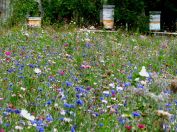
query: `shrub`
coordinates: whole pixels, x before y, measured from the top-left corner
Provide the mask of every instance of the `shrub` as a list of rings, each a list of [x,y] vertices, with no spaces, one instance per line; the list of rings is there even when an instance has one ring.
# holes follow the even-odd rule
[[[13,26],[14,25],[21,23],[23,23],[26,19],[27,16],[38,16],[40,14],[39,11],[37,3],[35,0],[11,0],[11,5],[13,10],[12,15],[9,20],[8,23]]]

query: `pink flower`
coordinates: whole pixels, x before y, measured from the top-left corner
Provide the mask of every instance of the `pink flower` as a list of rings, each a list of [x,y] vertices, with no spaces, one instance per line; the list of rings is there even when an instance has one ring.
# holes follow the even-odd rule
[[[65,73],[64,71],[59,71],[59,73],[62,77]]]
[[[11,54],[11,52],[10,51],[6,51],[5,54],[6,56],[10,56]]]
[[[86,69],[88,69],[92,67],[89,65],[81,65],[81,68]]]
[[[145,128],[145,125],[143,124],[138,124],[138,128],[143,129]]]
[[[0,128],[0,132],[4,132],[6,131],[2,128]]]
[[[68,43],[64,43],[64,47],[68,47],[70,45]]]
[[[0,101],[4,99],[5,98],[0,98]]]
[[[126,125],[125,127],[129,132],[132,128],[132,126],[130,126]]]

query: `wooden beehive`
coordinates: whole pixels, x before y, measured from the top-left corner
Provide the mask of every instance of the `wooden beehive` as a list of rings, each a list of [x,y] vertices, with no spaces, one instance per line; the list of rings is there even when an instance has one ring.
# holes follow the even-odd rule
[[[28,17],[27,19],[27,23],[29,27],[41,27],[41,17]]]

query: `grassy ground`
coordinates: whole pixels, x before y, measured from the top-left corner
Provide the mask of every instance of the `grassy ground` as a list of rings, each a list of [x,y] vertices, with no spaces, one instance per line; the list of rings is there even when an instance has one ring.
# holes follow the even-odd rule
[[[137,33],[127,33],[119,31],[115,33],[101,33],[77,32],[73,29],[71,33],[65,30],[55,31],[49,28],[30,30],[15,28],[1,34],[0,41],[0,126],[1,130],[11,131],[17,129],[28,132],[37,131],[57,131],[61,132],[70,131],[93,131],[100,132],[123,131],[151,131],[156,132],[168,130],[173,131],[177,131],[176,107],[177,109],[177,95],[173,91],[169,89],[169,84],[176,78],[177,68],[176,64],[177,60],[177,39],[174,37],[144,36]],[[142,72],[142,66],[146,68]]]

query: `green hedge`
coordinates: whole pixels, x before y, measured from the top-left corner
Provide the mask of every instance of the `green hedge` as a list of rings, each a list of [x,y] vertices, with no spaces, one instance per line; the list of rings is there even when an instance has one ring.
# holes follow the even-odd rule
[[[11,0],[10,5],[11,3],[12,11],[13,9],[12,15],[9,20],[8,23],[8,24],[12,26],[15,25],[22,23],[24,23],[25,20],[26,22],[26,17],[31,15],[32,16],[38,16],[39,14],[38,6],[36,1],[34,0]]]
[[[146,4],[144,0],[90,0],[41,0],[43,13],[43,21],[45,24],[64,23],[68,23],[72,20],[76,22],[78,26],[87,25],[99,25],[100,17],[100,11],[102,7],[103,4],[113,4],[116,6],[115,9],[115,23],[118,28],[120,25],[125,26],[125,22],[129,25],[130,29],[134,29],[145,30],[147,29],[147,23],[148,18],[144,15],[145,10],[145,6]],[[38,5],[36,4],[35,0],[12,0],[11,4],[13,5],[13,9],[14,11],[11,19],[11,23],[13,24],[21,22],[25,20],[27,15],[33,15],[31,16],[39,15]]]

